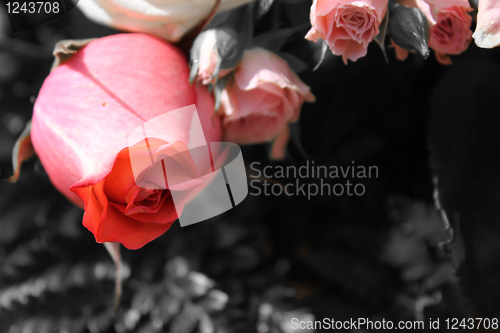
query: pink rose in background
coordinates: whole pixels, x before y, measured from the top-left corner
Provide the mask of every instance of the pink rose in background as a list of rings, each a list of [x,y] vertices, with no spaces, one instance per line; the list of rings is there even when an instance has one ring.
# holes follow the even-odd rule
[[[379,26],[385,15],[387,8],[388,0],[314,0],[311,8],[310,17],[312,27],[305,38],[315,42],[319,39],[324,39],[334,54],[342,56],[345,64],[348,58],[354,61],[366,55],[368,45],[379,32]]]
[[[425,14],[429,22],[430,30],[429,47],[434,50],[437,60],[442,64],[448,65],[452,63],[449,55],[456,55],[465,51],[468,47],[472,39],[472,32],[470,29],[472,19],[469,13],[472,9],[469,4],[468,0],[399,0],[398,2],[409,7],[417,7]]]
[[[224,140],[240,144],[250,144],[274,141],[271,154],[274,159],[284,159],[284,153],[289,136],[289,123],[297,121],[299,118],[301,107],[304,101],[314,102],[315,98],[307,85],[303,83],[297,75],[291,70],[286,61],[275,54],[262,48],[255,48],[245,51],[241,62],[234,75],[234,80],[229,82],[222,94],[221,101],[221,106],[223,113]]]
[[[465,51],[468,47],[472,39],[472,32],[470,29],[472,18],[468,13],[473,9],[470,7],[454,6],[447,8],[437,8],[437,17],[434,24],[431,26],[430,33],[429,45],[436,53],[438,61],[443,64],[451,64],[451,58],[447,55],[456,55]]]
[[[77,205],[85,209],[83,225],[93,233],[97,242],[118,242],[130,249],[137,249],[164,233],[178,217],[169,189],[143,188],[136,184],[129,156],[136,154],[148,155],[128,142],[129,135],[136,128],[151,119],[177,109],[196,104],[206,141],[220,141],[222,133],[219,118],[213,118],[213,99],[199,82],[193,87],[188,83],[189,68],[184,55],[175,47],[161,39],[146,34],[120,34],[94,40],[52,71],[43,84],[35,104],[32,122],[31,142],[51,181],[60,192]],[[150,136],[149,143],[155,153],[173,156],[193,138],[192,115],[182,115],[171,121],[156,124],[169,138],[168,142]],[[196,183],[186,187],[186,196],[191,195],[195,189]],[[189,161],[185,161],[185,173],[192,172]],[[158,164],[154,164],[143,170],[145,174]]]
[[[476,45],[482,48],[492,48],[500,45],[500,1],[496,0],[481,0],[478,7],[477,24],[476,29],[473,35]]]

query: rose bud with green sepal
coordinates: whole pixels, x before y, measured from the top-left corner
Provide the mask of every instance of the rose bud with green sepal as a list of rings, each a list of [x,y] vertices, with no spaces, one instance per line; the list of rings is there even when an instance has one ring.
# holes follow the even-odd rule
[[[426,59],[429,55],[429,48],[428,44],[429,38],[429,23],[424,13],[418,8],[410,8],[399,4],[395,1],[391,0],[389,4],[390,15],[389,32],[392,39],[397,45],[407,50],[415,51],[421,55]]]
[[[191,83],[196,79],[200,81],[205,85],[216,82],[219,77],[223,77],[229,74],[238,64],[241,60],[243,53],[243,48],[236,31],[228,27],[222,27],[203,31],[195,40],[190,52],[190,61],[191,69],[189,79]]]
[[[204,30],[198,35],[194,41],[190,51],[190,63],[191,69],[189,79],[191,83],[196,80],[202,82],[204,85],[216,85],[218,79],[226,76],[232,72],[241,61],[244,49],[248,47],[251,43],[253,32],[253,27],[251,6],[246,5],[232,11],[217,15]],[[210,86],[210,90],[214,87]]]

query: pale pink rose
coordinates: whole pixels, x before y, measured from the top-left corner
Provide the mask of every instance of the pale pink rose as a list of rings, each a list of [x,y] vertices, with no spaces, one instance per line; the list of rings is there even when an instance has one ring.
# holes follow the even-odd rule
[[[492,48],[500,45],[500,1],[496,0],[480,0],[478,8],[477,25],[473,37],[475,40],[476,45],[482,48]]]
[[[355,61],[361,57],[366,55],[368,45],[379,32],[379,26],[385,15],[387,8],[388,0],[314,0],[310,12],[310,19],[312,27],[305,38],[315,42],[319,39],[325,40],[334,54],[341,55],[346,64],[348,59]]]
[[[304,101],[314,102],[315,98],[310,89],[290,68],[285,60],[273,53],[261,48],[255,48],[245,51],[241,62],[234,75],[234,80],[229,82],[222,94],[221,101],[221,106],[223,113],[224,140],[240,144],[250,144],[274,141],[271,154],[274,159],[284,159],[284,152],[289,135],[289,123],[297,121],[299,118],[301,107]]]

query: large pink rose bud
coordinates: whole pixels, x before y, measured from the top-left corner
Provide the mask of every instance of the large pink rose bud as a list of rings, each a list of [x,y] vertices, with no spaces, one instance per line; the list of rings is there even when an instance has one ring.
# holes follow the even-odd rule
[[[163,40],[145,34],[121,34],[94,40],[52,71],[43,84],[35,104],[32,122],[31,141],[47,173],[55,187],[77,205],[85,209],[83,225],[93,233],[97,242],[118,242],[130,249],[137,249],[164,233],[178,217],[169,189],[147,188],[140,187],[136,184],[131,164],[131,156],[148,154],[137,146],[129,146],[128,138],[132,131],[151,119],[177,109],[196,104],[207,142],[221,140],[220,122],[213,118],[213,98],[200,86],[191,87],[188,82],[189,70],[186,59],[178,49]],[[172,138],[167,142],[153,137],[149,137],[149,147],[157,154],[174,155],[176,147],[185,146],[192,136],[192,116],[186,115],[155,125]]]
[[[341,55],[346,64],[348,59],[354,61],[366,55],[368,45],[379,32],[379,26],[385,15],[387,8],[388,0],[314,0],[310,12],[310,19],[312,27],[305,38],[315,42],[319,39],[324,39],[334,54]]]
[[[229,82],[222,94],[221,101],[221,107],[223,114],[224,140],[240,144],[250,144],[274,141],[271,156],[276,159],[283,159],[286,146],[289,136],[289,123],[297,121],[299,118],[301,107],[304,101],[314,102],[315,98],[310,89],[290,68],[285,60],[273,53],[261,48],[254,48],[244,52],[242,60],[234,75],[233,81]]]
[[[475,40],[476,45],[482,48],[492,48],[500,45],[500,2],[497,0],[481,0],[478,7],[477,24],[473,37]]]
[[[186,33],[199,24],[207,17],[214,7],[215,1],[211,0],[190,1],[180,0],[85,0],[78,3],[77,7],[90,19],[98,23],[122,30],[127,31],[149,33],[173,42],[179,41]],[[223,12],[245,4],[253,0],[222,0],[217,12]]]

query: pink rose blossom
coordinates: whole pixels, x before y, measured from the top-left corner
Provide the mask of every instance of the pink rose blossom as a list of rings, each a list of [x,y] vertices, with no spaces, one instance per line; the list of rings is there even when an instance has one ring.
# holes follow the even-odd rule
[[[473,36],[475,40],[476,45],[482,48],[492,48],[500,45],[500,1],[496,0],[480,0],[479,4],[476,29]]]
[[[449,8],[443,8],[438,11],[436,23],[431,27],[430,32],[429,46],[435,50],[439,61],[444,64],[452,63],[449,55],[455,55],[464,52],[468,47],[472,39],[472,32],[470,29],[472,18],[468,13],[473,9],[469,7],[458,6],[454,6]]]
[[[472,39],[472,32],[470,29],[472,18],[468,13],[472,10],[467,0],[430,0],[426,1],[420,0],[400,0],[400,3],[409,7],[417,7],[426,15],[429,22],[430,30],[429,46],[434,50],[437,60],[442,64],[448,65],[452,63],[449,55],[456,55],[465,51],[468,47]]]
[[[314,0],[311,8],[310,17],[312,27],[305,38],[315,42],[319,39],[324,39],[334,54],[341,55],[346,64],[348,59],[355,61],[361,57],[366,55],[368,45],[379,32],[379,26],[385,15],[387,8],[388,0]]]
[[[242,60],[234,75],[234,80],[228,84],[221,97],[221,105],[223,112],[224,140],[240,144],[250,144],[274,141],[271,154],[274,159],[284,159],[284,152],[289,136],[289,123],[297,121],[299,117],[301,106],[304,101],[314,102],[315,98],[307,85],[303,83],[297,75],[291,70],[286,61],[275,54],[262,48],[254,48],[244,52]]]

